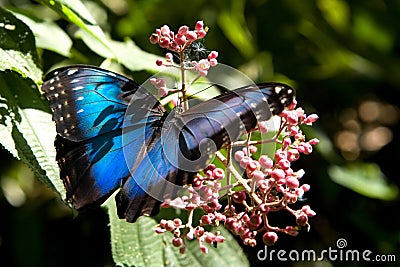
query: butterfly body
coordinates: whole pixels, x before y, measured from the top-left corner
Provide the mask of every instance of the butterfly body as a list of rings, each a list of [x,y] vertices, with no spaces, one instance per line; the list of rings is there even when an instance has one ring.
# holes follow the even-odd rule
[[[218,150],[239,139],[242,134],[255,128],[258,121],[269,119],[272,114],[277,114],[293,100],[294,90],[284,84],[268,83],[257,86],[252,85],[231,91],[199,104],[186,111],[168,115],[158,100],[145,89],[129,79],[109,71],[89,66],[75,66],[58,69],[49,74],[42,87],[52,109],[58,135],[56,139],[57,159],[60,169],[60,175],[66,188],[67,194],[66,198],[79,210],[90,206],[97,206],[107,199],[117,188],[121,188],[116,197],[119,216],[133,222],[142,214],[152,215],[158,211],[158,201],[174,194],[174,185],[181,185],[189,182],[195,173],[205,167],[211,155]],[[268,106],[268,101],[272,107],[271,112]]]

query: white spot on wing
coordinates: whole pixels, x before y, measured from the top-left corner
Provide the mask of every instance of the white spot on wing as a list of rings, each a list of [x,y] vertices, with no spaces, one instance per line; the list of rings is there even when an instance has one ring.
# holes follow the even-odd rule
[[[77,114],[84,112],[84,109],[81,109],[77,111]]]
[[[72,75],[78,71],[78,69],[70,69],[67,73],[67,75]]]

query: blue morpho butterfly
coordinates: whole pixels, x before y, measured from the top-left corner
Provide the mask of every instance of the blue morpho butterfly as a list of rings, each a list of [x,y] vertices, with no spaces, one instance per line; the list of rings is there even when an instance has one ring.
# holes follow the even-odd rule
[[[78,210],[93,206],[97,206],[104,202],[116,189],[121,188],[115,198],[119,217],[133,223],[140,215],[155,215],[159,209],[159,201],[176,196],[176,186],[190,183],[195,173],[206,166],[211,154],[237,140],[246,132],[256,128],[258,120],[267,120],[274,114],[278,114],[293,101],[294,90],[287,85],[276,83],[267,83],[246,86],[220,95],[197,105],[184,112],[177,112],[170,117],[158,100],[144,88],[128,78],[106,70],[90,66],[71,66],[54,70],[48,74],[42,87],[45,96],[49,100],[57,130],[55,143],[60,174],[67,192],[66,198]]]

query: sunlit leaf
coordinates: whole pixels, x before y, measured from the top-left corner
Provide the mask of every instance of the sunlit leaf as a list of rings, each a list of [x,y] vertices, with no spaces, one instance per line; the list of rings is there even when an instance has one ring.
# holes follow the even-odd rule
[[[3,146],[12,153],[15,157],[20,159],[30,167],[38,178],[42,182],[52,189],[56,190],[63,196],[65,193],[64,187],[59,177],[59,173],[55,158],[56,153],[54,148],[55,126],[51,119],[48,105],[40,94],[36,85],[31,79],[22,77],[18,74],[10,71],[0,73],[0,108],[1,112],[0,129],[0,141]]]
[[[398,188],[394,185],[388,184],[384,175],[381,171],[379,166],[375,164],[369,163],[360,163],[343,167],[337,166],[331,166],[328,171],[329,174],[332,180],[339,184],[367,197],[380,199],[389,201],[395,199],[398,195]]]
[[[50,50],[60,54],[67,57],[70,55],[70,50],[72,46],[72,41],[70,38],[56,23],[47,21],[41,21],[39,22],[21,14],[16,14],[17,18],[18,18],[28,25],[33,32],[34,33],[37,47]]]
[[[41,71],[36,67],[38,62],[35,44],[35,40],[32,32],[22,21],[18,19],[11,13],[0,8],[0,71],[8,70],[12,70],[19,73],[24,77],[28,77],[38,83],[41,79]]]
[[[355,12],[354,17],[354,25],[353,32],[355,36],[364,42],[372,46],[381,51],[386,52],[390,50],[394,44],[394,40],[395,36],[390,30],[386,28],[381,26],[371,15],[366,12],[358,11],[360,12]]]
[[[254,45],[253,47],[252,37],[246,25],[246,21],[244,15],[244,5],[245,1],[241,0],[237,1],[232,1],[232,10],[224,10],[218,14],[218,22],[221,28],[224,32],[226,36],[235,47],[239,50],[242,55],[246,56],[250,56],[254,54],[255,50]]]
[[[171,242],[173,235],[170,233],[156,234],[154,229],[157,224],[155,219],[147,217],[140,217],[137,222],[132,224],[118,218],[116,211],[115,201],[112,196],[105,205],[107,207],[110,219],[111,243],[113,254],[113,258],[116,264],[120,266],[175,266],[179,267],[194,266],[202,266],[206,267],[211,266],[248,266],[249,264],[239,245],[230,233],[222,227],[217,229],[227,240],[223,243],[218,245],[218,249],[208,245],[209,254],[204,254],[199,248],[197,241],[188,241],[188,246],[184,254],[180,253],[178,248],[174,247]]]
[[[325,18],[331,25],[334,28],[338,31],[344,31],[349,28],[348,27],[349,22],[350,18],[350,13],[349,6],[347,2],[342,0],[321,0],[317,1],[318,6],[321,10],[323,15]]]
[[[41,0],[39,1],[48,6],[59,14],[63,17],[76,25],[94,38],[98,42],[98,46],[102,46],[102,50],[106,51],[110,58],[111,57],[115,56],[112,49],[107,42],[103,31],[100,26],[98,26],[96,22],[93,18],[90,13],[82,2],[78,0]]]

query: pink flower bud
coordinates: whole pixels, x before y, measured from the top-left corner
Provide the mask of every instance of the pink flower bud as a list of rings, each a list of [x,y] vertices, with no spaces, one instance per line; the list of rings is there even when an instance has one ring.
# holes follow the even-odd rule
[[[206,254],[208,253],[208,248],[206,247],[207,246],[201,245],[199,246],[201,251]]]
[[[201,224],[203,225],[207,225],[212,224],[212,220],[210,216],[206,215],[203,215],[201,218]]]
[[[250,160],[248,165],[247,166],[247,170],[250,174],[251,173],[257,169],[259,169],[257,168],[261,165],[257,162],[259,161],[251,160]]]
[[[284,179],[286,175],[285,176],[285,172],[281,169],[274,169],[271,173],[271,177],[275,179],[275,180]]]
[[[290,188],[292,189],[300,187],[299,186],[299,182],[297,178],[291,177],[287,179],[286,180],[286,185]]]
[[[251,145],[250,147],[249,145],[249,150],[251,154],[255,154],[253,153],[257,152],[257,147],[253,145]]]
[[[167,231],[171,231],[175,230],[175,226],[173,222],[174,221],[168,220],[166,223],[165,228]]]
[[[180,247],[183,243],[183,242],[182,238],[178,237],[174,237],[172,240],[172,242],[173,246],[178,247]]]
[[[304,184],[300,187],[302,188],[304,192],[306,192],[310,190],[310,185],[308,184]]]
[[[248,226],[250,230],[255,230],[261,225],[262,221],[262,220],[261,216],[257,214],[253,214],[252,216],[251,214],[249,221],[247,222],[247,226]]]
[[[308,217],[304,214],[300,214],[298,217],[297,215],[296,222],[299,226],[304,226],[306,225],[308,221]]]
[[[213,170],[212,175],[215,179],[219,180],[224,178],[225,173],[224,172],[221,168],[217,168]]]
[[[282,145],[282,149],[286,149],[291,143],[291,142],[290,138],[285,138],[283,141]]]
[[[302,122],[308,125],[313,125],[311,124],[319,119],[317,118],[319,118],[317,114],[312,114],[307,117],[305,118],[306,119]]]
[[[218,56],[218,52],[216,51],[211,51],[208,56],[208,59],[216,59]]]
[[[178,31],[179,36],[180,35],[184,35],[188,32],[189,28],[190,27],[183,25],[185,26],[181,26]]]
[[[245,201],[246,197],[246,193],[243,191],[238,191],[234,193],[232,199],[233,197],[233,201],[237,203],[243,203],[241,202]]]
[[[199,74],[203,76],[206,76],[210,67],[210,64],[208,60],[207,59],[203,59],[199,61],[194,67],[195,70],[199,71]]]
[[[159,43],[160,47],[164,48],[168,48],[170,44],[170,39],[167,37],[162,37],[159,39]]]
[[[168,25],[165,25],[161,27],[161,34],[164,36],[169,36],[170,32],[170,29]]]
[[[304,116],[305,114],[304,110],[300,107],[295,110],[297,115],[299,118]]]
[[[295,187],[294,194],[298,197],[303,197],[304,193],[304,190],[300,187],[296,188]]]
[[[246,156],[244,156],[240,161],[240,166],[244,169],[246,168],[252,159],[250,157]]]
[[[197,38],[197,34],[193,31],[188,31],[186,35],[187,40],[191,42],[195,41]]]
[[[258,170],[256,170],[252,173],[251,177],[252,176],[253,181],[255,181],[257,183],[262,180],[264,180],[264,175],[265,177],[264,173]]]
[[[259,164],[260,162],[261,167],[268,169],[269,169],[273,166],[273,162],[272,159],[271,159],[266,155],[261,155],[259,159]]]
[[[161,86],[163,87],[158,88],[158,96],[160,97],[164,97],[168,94],[168,90],[169,91],[167,87]]]
[[[236,151],[234,155],[234,159],[239,162],[240,162],[243,157],[245,156],[244,152],[239,150],[240,151]]]
[[[208,244],[212,244],[213,243],[215,239],[215,235],[213,233],[207,232],[205,234],[205,240]]]
[[[282,160],[278,161],[278,164],[282,170],[286,170],[290,168],[290,162],[286,159],[280,159]]]
[[[210,65],[212,67],[216,66],[218,63],[217,59],[209,59]]]
[[[270,189],[269,183],[265,180],[262,180],[258,181],[257,185],[261,191],[265,192]]]
[[[204,233],[205,231],[203,227],[198,226],[198,227],[195,228],[194,233],[196,237],[201,237]]]
[[[173,62],[173,57],[172,53],[166,53],[165,55],[167,63],[168,62]]]
[[[297,160],[298,158],[299,160],[300,155],[299,151],[296,149],[291,149],[289,150],[288,150],[287,154],[288,160],[292,162]]]
[[[307,216],[312,217],[316,215],[315,211],[312,210],[309,205],[304,205],[306,206],[303,206],[301,210],[307,215]]]
[[[149,39],[152,44],[157,44],[159,40],[159,36],[157,34],[153,33],[150,37]]]
[[[185,35],[182,35],[176,38],[175,39],[176,42],[178,46],[180,46],[186,43],[186,39]]]
[[[303,169],[301,169],[297,171],[296,174],[298,179],[302,178],[304,176],[305,172]]]
[[[315,138],[312,139],[308,141],[310,142],[307,142],[311,145],[316,145],[321,141],[319,139]]]
[[[286,111],[285,115],[286,115],[285,117],[288,123],[291,124],[297,124],[298,122],[298,116],[296,112],[294,111]]]
[[[225,241],[225,237],[224,237],[220,235],[219,235],[217,236],[216,236],[214,241],[218,243],[223,243]]]
[[[275,159],[278,161],[282,159],[286,159],[287,157],[287,152],[282,150],[283,149],[278,149],[275,153]]]
[[[163,64],[163,63],[162,59],[157,59],[156,62],[157,67],[158,66],[162,66]]]
[[[292,126],[288,129],[290,129],[290,136],[294,136],[299,133],[299,128],[296,126]]]
[[[312,153],[313,149],[311,145],[309,143],[305,143],[303,144],[304,150],[304,152],[303,153],[307,155],[311,153]]]
[[[216,216],[216,220],[221,221],[225,221],[226,220],[226,216],[224,214],[220,213],[216,213],[215,216]]]
[[[176,41],[175,39],[173,42],[172,40],[169,44],[169,45],[168,49],[174,51],[178,51],[179,46],[177,42]]]
[[[197,21],[195,26],[195,30],[198,31],[205,29],[204,28],[204,22],[202,21]]]
[[[270,246],[275,244],[278,239],[278,235],[274,232],[270,231],[271,232],[266,232],[263,236],[263,241],[265,244]]]
[[[295,229],[292,227],[294,226],[286,226],[285,231],[283,231],[289,235],[294,236],[296,236],[300,233]]]
[[[173,221],[173,222],[175,226],[175,227],[179,227],[183,224],[182,223],[181,219],[177,218],[176,217]]]
[[[269,129],[269,125],[268,121],[262,121],[258,123],[259,131],[262,133],[267,133]]]
[[[197,38],[200,39],[204,38],[206,35],[207,33],[204,29],[202,30],[197,31]]]

